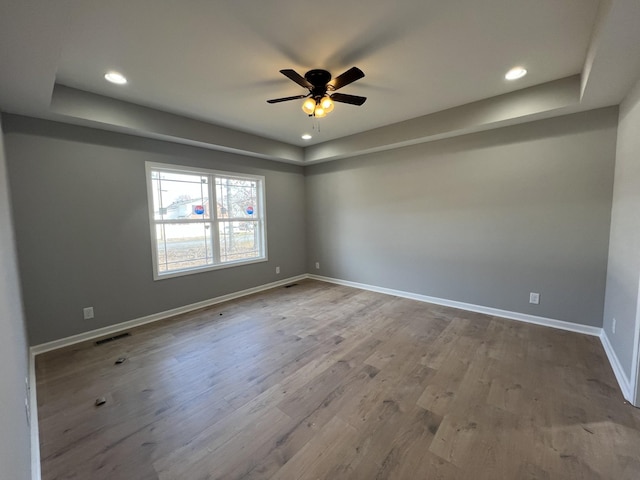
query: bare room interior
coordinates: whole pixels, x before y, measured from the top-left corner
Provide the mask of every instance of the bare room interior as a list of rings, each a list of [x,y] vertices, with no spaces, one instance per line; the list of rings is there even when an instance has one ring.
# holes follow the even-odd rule
[[[3,480],[102,479],[638,479],[640,475],[640,5],[637,0],[459,0],[214,2],[0,0],[0,476]]]

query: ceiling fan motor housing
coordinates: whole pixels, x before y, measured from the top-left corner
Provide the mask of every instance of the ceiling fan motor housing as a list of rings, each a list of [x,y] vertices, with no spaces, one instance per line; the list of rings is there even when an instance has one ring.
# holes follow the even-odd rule
[[[325,70],[319,69],[312,69],[305,74],[305,78],[313,87],[311,90],[312,97],[316,98],[323,97],[327,91],[327,83],[332,79],[331,73]]]

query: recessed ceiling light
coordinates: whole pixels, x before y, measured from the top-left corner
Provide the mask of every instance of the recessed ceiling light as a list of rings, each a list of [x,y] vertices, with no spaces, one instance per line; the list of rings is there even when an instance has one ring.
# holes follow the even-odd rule
[[[304,140],[309,140],[313,137],[309,134],[304,134],[300,137]]]
[[[117,72],[112,71],[105,74],[105,79],[110,82],[116,84],[122,85],[127,83],[127,79],[121,74]]]
[[[522,67],[514,67],[506,73],[505,78],[508,80],[515,80],[521,78],[527,74],[527,70]]]

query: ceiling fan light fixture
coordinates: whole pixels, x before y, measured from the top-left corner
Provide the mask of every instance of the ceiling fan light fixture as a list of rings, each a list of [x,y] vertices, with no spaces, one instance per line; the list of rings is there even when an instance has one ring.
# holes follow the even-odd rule
[[[325,113],[330,113],[334,108],[334,103],[332,99],[328,96],[324,96],[320,101],[320,105],[323,109]]]
[[[315,99],[311,98],[307,98],[303,103],[302,106],[302,110],[308,115],[313,115],[314,111],[316,107],[316,103]]]
[[[335,102],[361,106],[366,101],[366,97],[339,93],[332,93],[366,76],[358,67],[353,67],[332,79],[331,73],[325,70],[319,69],[310,70],[303,76],[291,69],[283,69],[279,72],[295,83],[309,91],[308,95],[296,95],[266,100],[270,104],[276,104],[293,100],[304,99],[301,108],[305,114],[311,117],[322,118],[334,110]]]

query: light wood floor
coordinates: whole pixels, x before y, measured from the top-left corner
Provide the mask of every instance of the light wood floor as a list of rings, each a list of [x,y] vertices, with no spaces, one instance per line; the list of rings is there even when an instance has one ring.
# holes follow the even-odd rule
[[[43,479],[51,479],[320,479],[640,479],[640,411],[624,403],[598,338],[591,337],[309,280],[290,288],[279,288],[129,331],[132,336],[99,346],[87,343],[37,356],[37,381]],[[102,395],[108,402],[99,408],[93,402]],[[117,357],[127,357],[125,364],[114,365]]]

